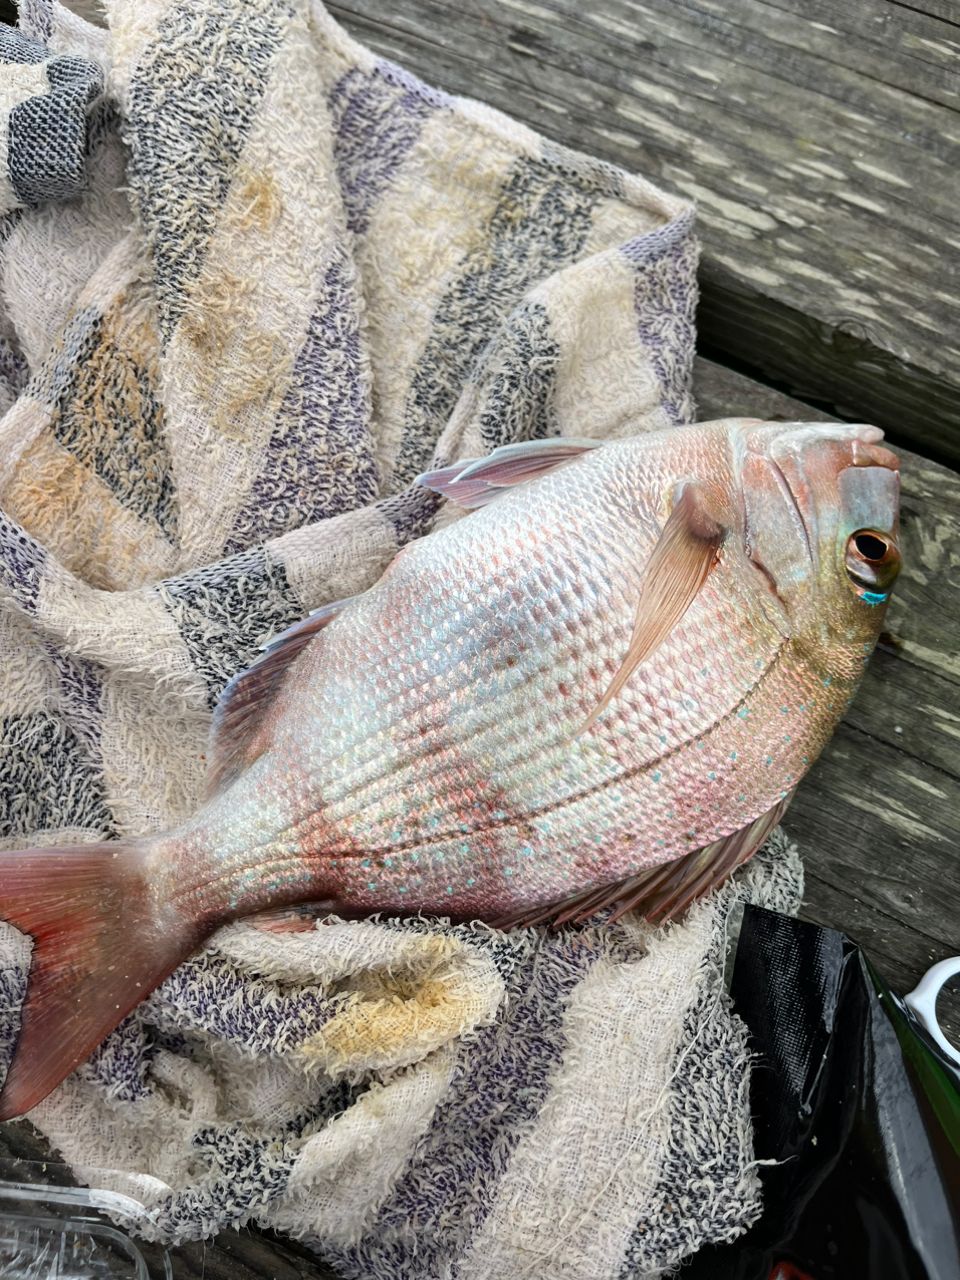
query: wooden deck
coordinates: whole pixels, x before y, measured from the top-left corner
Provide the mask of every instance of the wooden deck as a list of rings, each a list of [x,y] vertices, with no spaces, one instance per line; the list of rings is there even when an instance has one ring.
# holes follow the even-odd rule
[[[369,46],[452,92],[479,97],[567,144],[605,157],[698,199],[704,250],[697,389],[702,418],[741,414],[786,419],[841,417],[878,422],[902,451],[905,567],[885,638],[836,737],[803,785],[785,823],[806,856],[805,917],[844,929],[858,940],[894,988],[905,992],[931,963],[960,949],[960,475],[940,463],[960,466],[960,348],[955,344],[960,246],[958,71],[960,12],[953,0],[858,0],[846,6],[823,0],[470,0],[393,0],[386,18],[380,0],[336,0],[330,10]],[[177,1251],[176,1275],[211,1280],[293,1279],[331,1276],[300,1246],[246,1230]],[[0,1141],[0,1153],[42,1159],[43,1151],[23,1128]],[[960,995],[941,999],[941,1021],[960,1044]]]
[[[329,7],[340,22],[371,47],[452,92],[479,97],[568,145],[592,152],[697,200],[704,251],[699,329],[704,344],[791,384],[804,397],[838,406],[842,415],[875,422],[941,461],[960,463],[960,347],[953,341],[960,295],[960,213],[956,177],[960,155],[960,7],[952,0],[592,0],[391,0],[332,0]]]

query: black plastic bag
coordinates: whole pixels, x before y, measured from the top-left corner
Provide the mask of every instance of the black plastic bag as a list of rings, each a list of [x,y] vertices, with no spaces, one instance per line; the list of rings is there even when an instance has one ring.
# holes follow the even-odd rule
[[[778,1161],[762,1168],[763,1212],[759,1221],[734,1244],[700,1251],[682,1273],[685,1280],[960,1280],[960,1070],[931,1038],[901,1000],[888,991],[855,944],[843,934],[749,906],[744,913],[731,986],[735,1008],[750,1028],[758,1058],[751,1080],[757,1159]]]

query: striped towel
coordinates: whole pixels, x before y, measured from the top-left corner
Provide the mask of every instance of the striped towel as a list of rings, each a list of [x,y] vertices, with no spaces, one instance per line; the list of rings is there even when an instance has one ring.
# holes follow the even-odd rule
[[[104,29],[47,0],[29,0],[0,43],[0,498],[0,838],[3,848],[155,831],[178,822],[198,803],[210,717],[221,689],[271,635],[319,605],[368,588],[402,545],[433,526],[438,500],[411,482],[420,471],[512,441],[554,435],[612,437],[689,421],[696,251],[690,208],[638,178],[557,146],[485,106],[434,91],[352,41],[315,0],[111,0]],[[557,934],[416,922],[327,922],[309,931],[278,935],[234,924],[179,970],[31,1118],[74,1168],[140,1172],[153,1235],[173,1242],[252,1222],[305,1236],[344,1276],[407,1280],[527,1276],[598,1280],[661,1275],[703,1242],[734,1239],[759,1210],[751,1153],[744,1032],[726,1004],[720,976],[729,914],[744,896],[785,909],[797,904],[799,864],[780,848],[666,932],[651,932],[636,921]],[[0,1063],[14,1044],[29,944],[5,925],[0,936]]]

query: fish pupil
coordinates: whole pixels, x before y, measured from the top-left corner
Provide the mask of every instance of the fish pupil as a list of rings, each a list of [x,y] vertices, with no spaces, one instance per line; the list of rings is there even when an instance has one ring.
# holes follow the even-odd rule
[[[876,562],[882,561],[887,551],[887,546],[886,542],[874,534],[867,532],[860,532],[855,536],[854,541],[857,551],[866,560]]]

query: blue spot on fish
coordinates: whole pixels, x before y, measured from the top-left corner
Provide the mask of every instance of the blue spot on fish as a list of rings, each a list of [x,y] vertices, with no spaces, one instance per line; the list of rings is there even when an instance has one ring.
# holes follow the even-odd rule
[[[662,773],[659,769],[652,774],[652,781],[656,783],[660,782],[662,777]]]
[[[729,758],[733,761],[737,761],[737,753],[736,751],[732,751]]]
[[[738,712],[738,717],[742,719],[748,718],[749,714],[749,709],[745,708],[741,708]]]
[[[716,780],[716,772],[709,772],[707,776],[710,781]]]
[[[861,598],[869,605],[879,605],[888,599],[888,593],[881,593],[869,591],[862,592]]]

